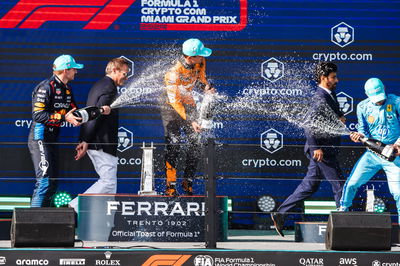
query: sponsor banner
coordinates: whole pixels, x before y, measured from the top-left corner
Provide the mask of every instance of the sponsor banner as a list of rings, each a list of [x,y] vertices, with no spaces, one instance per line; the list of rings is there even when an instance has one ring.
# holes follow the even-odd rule
[[[79,195],[79,219],[78,236],[80,240],[99,241],[142,241],[165,242],[175,242],[184,241],[189,242],[200,241],[204,241],[205,231],[205,206],[204,197],[169,197],[157,196],[153,197],[135,196],[105,195]],[[227,230],[227,201],[226,197],[217,197],[217,208],[222,212],[219,216],[219,224],[218,239],[222,241],[226,240]]]
[[[373,53],[359,53],[349,52],[341,50],[340,51],[320,52],[316,52],[312,54],[312,59],[319,61],[373,61]],[[343,48],[355,42],[355,28],[352,26],[344,22],[342,22],[330,28],[331,34],[331,42],[341,48]]]
[[[262,250],[258,251],[212,250],[198,250],[194,251],[176,250],[171,251],[167,250],[128,250],[88,249],[84,250],[80,249],[58,250],[40,249],[40,253],[33,249],[5,249],[1,250],[0,265],[85,265],[89,266],[96,265],[144,266],[157,265],[172,266],[289,266],[365,266],[395,266],[400,265],[400,254],[395,252],[339,252],[321,251],[303,252],[293,251],[289,252],[281,251],[268,251]]]
[[[245,28],[247,24],[247,0],[225,0],[216,2],[212,1],[182,0],[167,1],[149,0],[141,0],[141,19],[140,30],[179,30],[184,31],[188,30],[193,31],[239,31]]]
[[[70,1],[66,0],[56,1],[47,1],[39,0],[32,4],[29,0],[19,0],[0,20],[0,28],[6,28],[11,29],[15,28],[32,29],[37,29],[42,27],[46,22],[63,21],[77,21],[84,22],[82,30],[107,30],[118,18],[122,16],[125,12],[136,17],[134,20],[129,21],[130,26],[140,24],[140,30],[207,31],[239,31],[245,28],[247,24],[248,8],[247,0],[225,0],[216,2],[210,0],[206,1],[190,0],[119,0],[105,1],[101,0],[79,1]],[[74,16],[64,16],[68,13],[74,13]]]

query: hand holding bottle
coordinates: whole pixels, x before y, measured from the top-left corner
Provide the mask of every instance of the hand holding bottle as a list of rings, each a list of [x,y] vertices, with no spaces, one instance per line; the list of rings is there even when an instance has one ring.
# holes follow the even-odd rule
[[[194,120],[191,124],[193,129],[196,133],[200,133],[201,132],[201,128],[200,124],[195,121]]]
[[[216,93],[216,90],[214,86],[207,84],[204,89],[204,93],[208,94],[212,94]]]
[[[393,145],[393,149],[394,149],[396,153],[395,152],[395,156],[399,156],[400,154],[400,137]]]
[[[80,126],[82,122],[82,118],[74,113],[76,110],[76,108],[72,108],[65,116],[65,120],[70,123],[74,126]]]
[[[109,115],[111,112],[111,107],[107,105],[103,106],[100,108],[103,110],[101,114],[104,115]]]
[[[366,136],[364,136],[364,135],[358,132],[351,132],[350,135],[350,139],[355,142],[361,142],[361,140],[360,139]]]

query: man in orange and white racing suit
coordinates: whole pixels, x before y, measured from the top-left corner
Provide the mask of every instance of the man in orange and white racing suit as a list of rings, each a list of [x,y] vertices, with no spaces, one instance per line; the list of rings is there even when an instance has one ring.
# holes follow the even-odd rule
[[[178,160],[181,154],[181,142],[184,141],[188,144],[182,187],[186,195],[193,195],[192,181],[195,174],[198,162],[200,158],[200,147],[198,141],[198,135],[201,131],[201,126],[197,121],[198,118],[195,101],[193,97],[193,88],[199,88],[208,93],[214,92],[214,90],[207,80],[205,72],[206,64],[205,57],[211,56],[212,50],[205,47],[201,41],[197,39],[188,39],[183,44],[182,49],[183,55],[178,59],[176,63],[165,75],[165,91],[162,97],[162,102],[161,113],[164,129],[164,134],[166,142],[166,153],[165,157],[166,177],[166,195],[171,196],[177,196],[176,184],[177,176],[177,166]]]

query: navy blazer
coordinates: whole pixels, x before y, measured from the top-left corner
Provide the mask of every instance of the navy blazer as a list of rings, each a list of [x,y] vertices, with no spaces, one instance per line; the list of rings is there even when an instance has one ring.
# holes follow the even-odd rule
[[[318,118],[324,121],[332,121],[334,125],[339,122],[335,120],[344,115],[340,110],[339,104],[336,98],[336,94],[332,94],[332,97],[330,94],[320,87],[318,87],[315,92],[310,107],[308,111],[306,120],[311,122]],[[327,159],[332,156],[336,156],[338,151],[337,147],[340,146],[341,136],[336,134],[332,134],[328,131],[322,132],[326,129],[319,128],[325,124],[321,124],[316,128],[305,128],[306,140],[304,150],[306,154],[313,155],[314,150],[322,149],[324,153],[324,158]],[[336,99],[335,101],[333,97]]]
[[[89,145],[89,149],[93,149],[97,150],[101,149],[105,152],[110,154],[116,156],[117,152],[119,115],[117,109],[112,109],[110,115],[103,115],[96,119],[83,124],[82,124],[80,132],[80,140],[90,143],[95,143]],[[111,105],[117,96],[117,87],[111,77],[105,76],[94,84],[88,95],[87,106],[95,106],[100,107],[106,105]]]

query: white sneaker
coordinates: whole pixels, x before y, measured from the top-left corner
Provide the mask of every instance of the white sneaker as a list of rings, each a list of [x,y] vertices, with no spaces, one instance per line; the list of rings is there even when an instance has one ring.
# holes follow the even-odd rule
[[[340,206],[337,210],[338,211],[344,212],[348,211],[348,208],[344,206]]]

